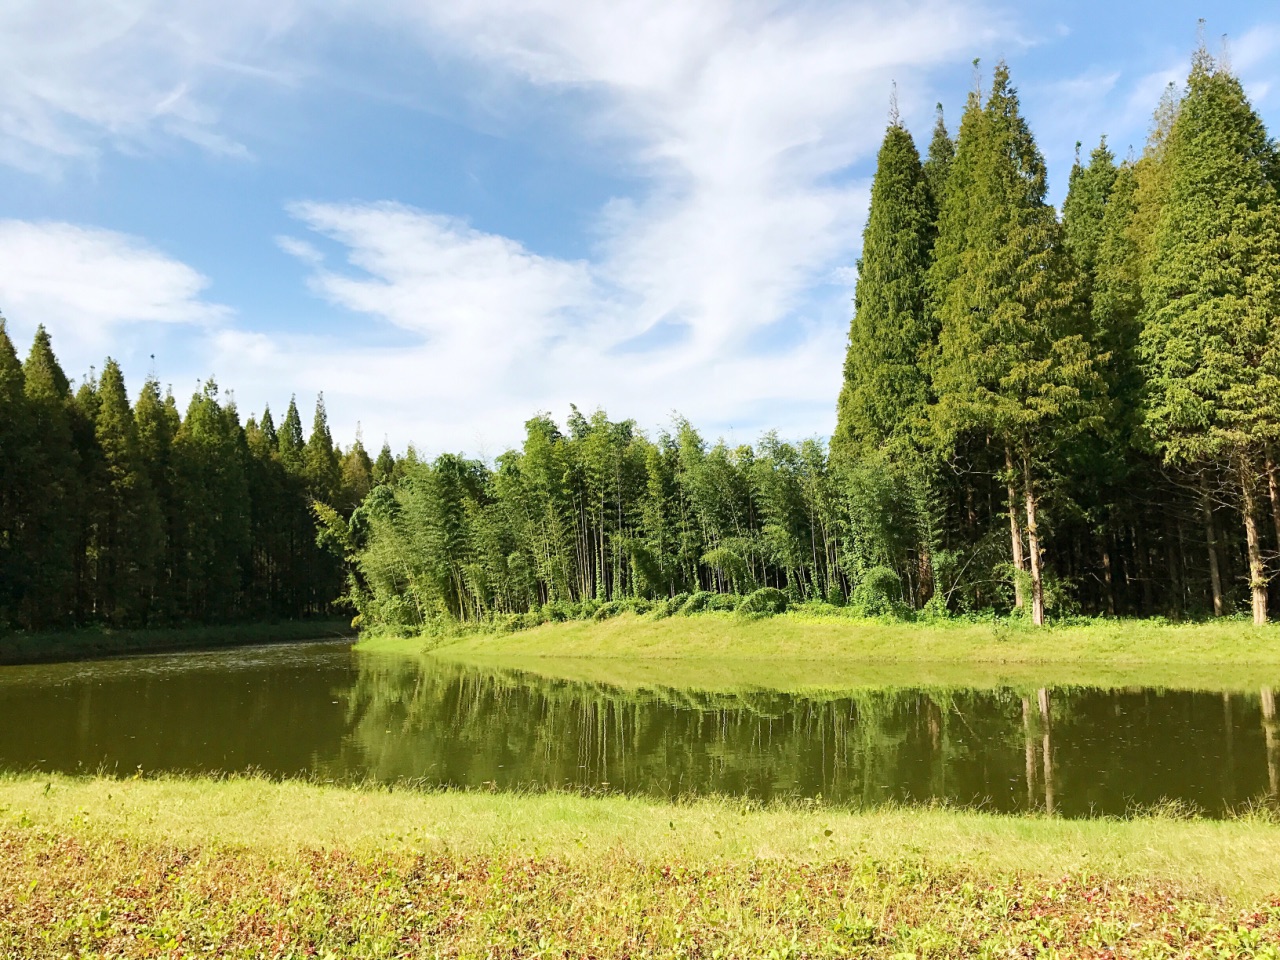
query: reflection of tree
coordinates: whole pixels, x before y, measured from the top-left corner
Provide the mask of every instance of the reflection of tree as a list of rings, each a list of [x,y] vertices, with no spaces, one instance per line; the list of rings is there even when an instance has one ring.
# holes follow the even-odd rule
[[[1262,720],[1264,735],[1269,788],[1270,797],[1280,799],[1280,739],[1277,735],[1276,703],[1273,688],[1263,687],[1260,695]]]
[[[1211,810],[1222,808],[1220,695],[1067,688],[1031,690],[865,689],[830,695],[791,695],[756,688],[727,693],[668,688],[626,689],[599,683],[554,680],[512,671],[365,658],[346,698],[350,731],[344,754],[345,765],[380,780],[416,779],[445,784],[606,789],[660,796],[715,793],[756,797],[805,796],[858,805],[939,799],[1006,810],[1040,808],[1052,813],[1124,812],[1133,804],[1177,797]],[[1241,773],[1253,793],[1263,788],[1260,764]],[[1257,731],[1250,709],[1245,719]]]

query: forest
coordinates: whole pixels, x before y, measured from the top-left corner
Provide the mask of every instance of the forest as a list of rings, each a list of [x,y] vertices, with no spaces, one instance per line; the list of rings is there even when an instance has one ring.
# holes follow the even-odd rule
[[[1105,140],[1073,166],[1061,213],[1047,202],[1048,172],[1003,62],[984,91],[976,82],[953,138],[941,110],[923,156],[893,108],[874,176],[834,436],[791,444],[770,433],[751,446],[711,442],[682,418],[650,437],[633,422],[573,410],[563,427],[543,413],[527,422],[524,444],[489,463],[450,453],[430,461],[333,445],[321,399],[308,440],[293,402],[278,429],[269,410],[245,423],[211,380],[182,415],[152,376],[132,406],[114,361],[72,391],[42,328],[24,364],[0,328],[0,624],[35,630],[68,623],[149,624],[303,615],[345,604],[360,627],[410,631],[469,621],[512,627],[633,610],[660,615],[721,608],[768,614],[798,603],[856,614],[933,618],[995,612],[1036,622],[1081,615],[1195,617],[1250,613],[1265,623],[1274,599],[1267,588],[1280,552],[1280,153],[1229,67],[1200,48],[1183,89],[1170,88],[1156,109],[1146,146],[1118,161]]]
[[[1166,90],[1141,153],[1118,161],[1105,140],[1073,166],[1061,214],[1047,201],[1048,173],[1003,62],[984,93],[976,81],[953,139],[941,109],[924,158],[894,109],[880,150],[865,231],[836,428],[830,443],[788,443],[771,434],[752,447],[710,443],[684,420],[650,439],[631,422],[573,411],[563,431],[545,414],[528,421],[525,443],[489,465],[452,454],[413,468],[397,485],[376,487],[348,521],[321,510],[325,538],[345,552],[351,570],[347,595],[362,625],[415,628],[443,621],[497,620],[506,626],[651,608],[654,615],[714,608],[770,613],[794,602],[847,608],[851,613],[939,617],[990,610],[1034,621],[1078,615],[1195,617],[1232,614],[1247,606],[1257,624],[1270,616],[1269,582],[1280,547],[1280,488],[1275,451],[1280,439],[1280,153],[1231,70],[1200,45],[1184,88]]]
[[[154,376],[147,380],[131,406],[119,364],[108,358],[99,374],[86,376],[75,390],[56,359],[48,331],[39,327],[24,364],[0,319],[0,445],[4,466],[0,476],[0,629],[44,630],[96,624],[117,627],[185,625],[301,617],[326,612],[340,591],[343,573],[336,557],[318,547],[310,504],[316,499],[351,510],[378,480],[391,479],[390,450],[372,464],[359,439],[344,452],[332,442],[322,398],[317,403],[312,431],[307,439],[294,401],[277,429],[269,409],[241,424],[236,406],[211,380],[190,399],[184,416]]]

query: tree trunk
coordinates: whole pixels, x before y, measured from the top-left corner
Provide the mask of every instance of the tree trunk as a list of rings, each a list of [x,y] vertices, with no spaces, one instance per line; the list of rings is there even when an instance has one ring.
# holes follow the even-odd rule
[[[1102,560],[1104,580],[1104,585],[1107,615],[1111,617],[1116,617],[1116,607],[1111,553],[1108,545],[1104,544],[1102,555]]]
[[[1199,477],[1201,510],[1207,545],[1214,615],[1221,618],[1225,613],[1217,540],[1213,512],[1213,507],[1210,497],[1207,482],[1202,471]]]
[[[1268,479],[1269,496],[1273,521],[1275,528],[1277,540],[1277,549],[1280,549],[1280,479],[1277,475],[1277,470],[1272,456],[1268,455],[1266,462],[1266,468]]]
[[[1028,804],[1028,811],[1035,808],[1036,754],[1036,745],[1032,735],[1030,715],[1031,711],[1029,697],[1022,696],[1022,710],[1025,764]]]
[[[1243,516],[1245,524],[1253,619],[1255,625],[1264,625],[1268,619],[1268,596],[1266,572],[1262,554],[1257,513],[1256,477],[1253,463],[1249,457],[1242,455],[1238,466],[1242,497]]]
[[[1044,626],[1045,618],[1040,546],[1037,521],[1037,502],[1029,460],[1023,457],[1023,472],[1026,502],[1028,548],[1031,569],[1032,619],[1035,626]]]
[[[1277,734],[1277,719],[1275,692],[1270,687],[1262,687],[1261,692],[1261,707],[1270,794],[1274,798],[1280,798],[1280,738]]]
[[[1044,782],[1045,806],[1047,814],[1051,815],[1055,814],[1055,802],[1053,778],[1051,715],[1049,691],[1045,688],[1040,688],[1038,692],[1038,698],[1042,727],[1043,770]]]
[[[1008,508],[1011,532],[1012,560],[1014,571],[1015,606],[1018,610],[1024,609],[1025,602],[1022,576],[1025,570],[1022,532],[1018,518],[1018,498],[1015,483],[1015,469],[1011,451],[1006,448],[1005,454],[1007,473]]]

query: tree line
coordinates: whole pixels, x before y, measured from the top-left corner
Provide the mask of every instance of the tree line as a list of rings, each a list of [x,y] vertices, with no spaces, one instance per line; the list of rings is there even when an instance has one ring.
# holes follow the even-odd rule
[[[1200,48],[1184,90],[1165,94],[1143,154],[1117,163],[1105,140],[1072,170],[1061,218],[1045,200],[1046,170],[1002,63],[988,95],[971,94],[954,144],[940,119],[923,163],[908,132],[895,120],[886,134],[873,191],[832,458],[853,461],[884,448],[902,469],[924,470],[947,518],[938,541],[915,545],[923,567],[936,547],[965,550],[1003,530],[1016,607],[1028,605],[1035,623],[1043,622],[1049,589],[1067,588],[1088,612],[1227,612],[1244,592],[1258,624],[1268,619],[1268,583],[1280,540],[1280,492],[1275,463],[1280,421],[1276,387],[1280,363],[1280,155],[1234,74]]]
[[[1247,604],[1258,623],[1269,617],[1268,581],[1280,549],[1280,352],[1280,154],[1231,71],[1201,48],[1183,89],[1166,91],[1141,154],[1118,161],[1105,142],[1073,166],[1061,215],[1046,200],[1048,173],[1003,63],[987,90],[971,92],[954,139],[940,110],[924,157],[895,111],[878,155],[833,438],[791,444],[769,433],[753,446],[709,442],[683,419],[650,438],[631,421],[573,411],[563,427],[544,413],[527,422],[524,442],[491,464],[449,453],[431,462],[334,446],[320,401],[309,440],[293,403],[278,430],[269,411],[241,425],[235,405],[210,381],[182,415],[152,377],[131,406],[114,362],[72,390],[41,330],[24,365],[0,329],[0,622],[33,630],[72,623],[148,624],[322,612],[341,594],[363,626],[415,629],[444,622],[500,620],[511,625],[653,607],[657,613],[715,608],[774,609],[798,602],[931,617],[974,611],[1014,612],[1041,624],[1048,615],[1223,615]]]
[[[393,468],[389,449],[373,464],[359,441],[343,452],[332,442],[322,398],[308,439],[293,401],[278,429],[269,410],[242,425],[234,402],[211,380],[192,396],[183,416],[173,396],[152,375],[131,405],[119,364],[108,358],[100,374],[87,376],[74,389],[55,357],[48,332],[39,327],[25,362],[20,362],[2,319],[0,323],[0,629],[44,630],[95,624],[123,627],[294,617],[328,612],[342,585],[342,566],[332,554],[318,547],[310,503],[316,498],[349,511],[366,496],[376,479],[389,479]]]
[[[396,484],[375,488],[348,522],[332,513],[322,526],[350,563],[348,596],[366,625],[418,626],[435,621],[607,614],[619,604],[717,605],[704,597],[778,590],[784,600],[856,606],[861,612],[1010,610],[1042,624],[1048,613],[1188,616],[1229,613],[1247,600],[1257,623],[1268,619],[1270,566],[1280,551],[1279,398],[1280,342],[1280,155],[1233,73],[1200,48],[1183,90],[1167,90],[1142,153],[1118,162],[1105,141],[1073,167],[1061,216],[1046,200],[1048,173],[1003,62],[986,92],[971,92],[954,139],[941,109],[924,158],[894,110],[877,160],[835,432],[828,450],[815,440],[792,446],[769,434],[756,446],[709,444],[685,421],[649,440],[633,423],[573,412],[563,431],[546,414],[529,421],[524,444],[487,465],[452,454],[414,467]]]

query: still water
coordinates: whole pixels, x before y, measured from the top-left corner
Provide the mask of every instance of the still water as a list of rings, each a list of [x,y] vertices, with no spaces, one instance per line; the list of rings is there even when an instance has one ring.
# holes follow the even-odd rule
[[[1003,811],[1046,809],[1063,816],[1118,814],[1165,800],[1183,801],[1211,815],[1280,793],[1280,726],[1271,687],[1231,693],[1132,688],[952,689],[864,689],[814,696],[770,692],[706,693],[671,687],[636,690],[353,652],[343,644],[272,647],[51,666],[0,668],[0,767],[11,770],[236,772],[254,768],[268,773],[505,789],[551,787],[668,796],[714,793],[758,798],[816,798],[847,805],[943,801]]]

